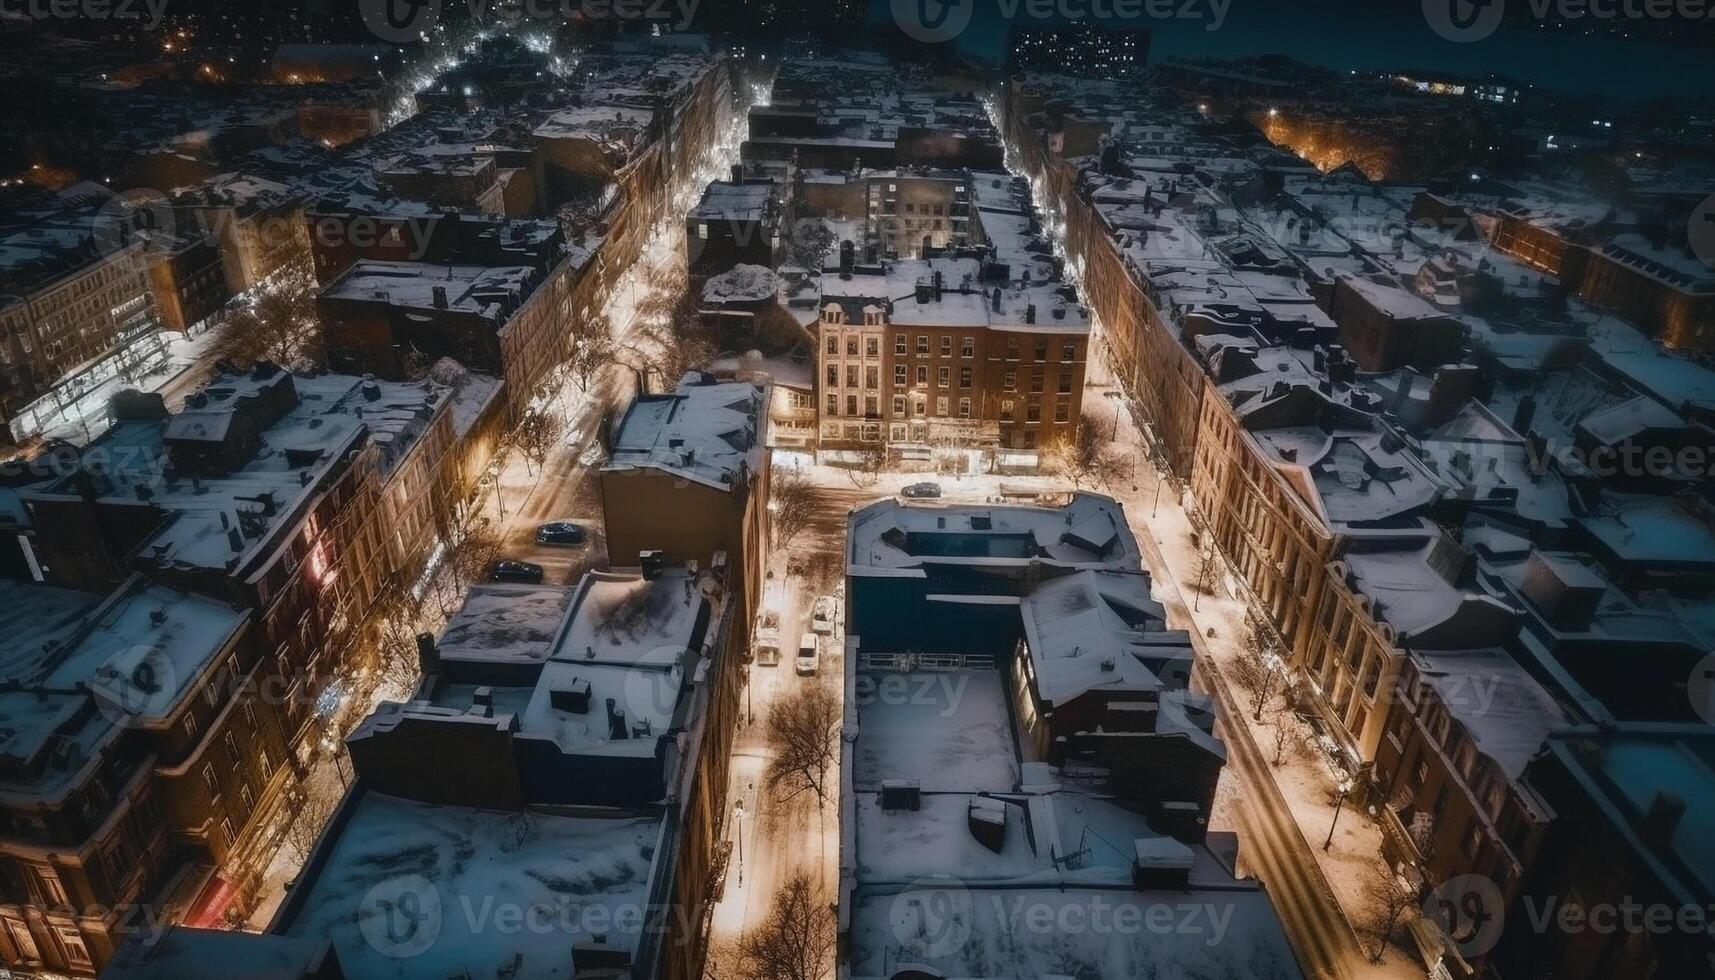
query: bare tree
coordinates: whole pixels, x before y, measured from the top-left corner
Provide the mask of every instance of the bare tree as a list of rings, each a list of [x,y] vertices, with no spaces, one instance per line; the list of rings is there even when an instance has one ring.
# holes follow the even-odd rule
[[[311,775],[297,785],[296,800],[284,829],[284,840],[297,856],[300,863],[308,860],[328,821],[338,807],[343,794],[343,784],[337,779],[323,779],[318,782]],[[343,746],[338,746],[334,751],[343,751]]]
[[[1192,583],[1193,591],[1198,595],[1212,595],[1222,569],[1222,559],[1211,538],[1206,533],[1199,543],[1197,552],[1193,560],[1193,574]]]
[[[382,684],[392,683],[406,695],[416,688],[420,675],[416,637],[422,630],[422,601],[414,595],[408,586],[394,585],[382,589],[373,608],[378,625],[375,660]]]
[[[1040,451],[1041,468],[1046,472],[1071,480],[1075,489],[1081,489],[1087,483],[1091,485],[1113,484],[1124,470],[1121,455],[1112,444],[1103,439],[1100,420],[1086,412],[1074,434],[1059,434]]]
[[[770,789],[787,791],[783,799],[790,799],[806,791],[815,793],[819,807],[824,805],[831,787],[827,784],[831,770],[837,760],[841,721],[841,701],[822,685],[801,687],[772,708],[767,721],[766,735],[773,754],[767,773]]]
[[[1409,909],[1418,904],[1418,897],[1394,872],[1385,854],[1380,854],[1367,868],[1364,883],[1364,894],[1374,913],[1372,934],[1373,946],[1368,955],[1371,963],[1380,963],[1398,925]]]
[[[583,329],[574,334],[568,365],[571,375],[581,392],[587,393],[605,368],[614,361],[618,352],[618,346],[612,335],[611,323],[604,314],[592,318],[584,324]]]
[[[775,547],[786,550],[793,541],[811,525],[819,503],[815,489],[802,469],[794,467],[783,467],[774,470],[771,477],[771,498],[770,519]]]
[[[566,431],[565,419],[559,414],[541,409],[528,411],[515,430],[514,439],[528,465],[539,469],[559,444]]]
[[[326,361],[325,333],[315,307],[317,284],[307,250],[284,264],[251,298],[230,313],[213,346],[215,357],[243,366],[266,359],[289,369],[321,367]]]
[[[737,962],[731,974],[741,980],[820,980],[831,973],[836,935],[833,907],[807,874],[800,870],[787,879],[776,895],[767,920],[745,934],[739,944]]]
[[[824,259],[833,247],[835,235],[830,225],[818,218],[805,218],[793,223],[785,249],[787,261],[813,273],[821,272]]]
[[[867,489],[875,486],[879,481],[881,472],[885,469],[888,458],[887,450],[880,445],[869,444],[854,451],[855,461],[847,467],[847,474],[853,485],[861,489]]]
[[[717,332],[703,322],[697,296],[690,287],[682,270],[667,269],[653,271],[646,280],[646,295],[638,304],[636,311],[639,339],[635,346],[644,361],[642,366],[662,376],[664,384],[673,384],[688,371],[706,365],[720,350]]]
[[[434,590],[443,614],[450,616],[456,609],[461,596],[473,584],[485,578],[498,550],[498,539],[485,519],[467,524],[453,533],[444,552],[443,563],[434,580]]]

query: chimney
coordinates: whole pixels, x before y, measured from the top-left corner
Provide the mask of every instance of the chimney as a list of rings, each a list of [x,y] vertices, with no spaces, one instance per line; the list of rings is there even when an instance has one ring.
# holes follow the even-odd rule
[[[1639,830],[1646,843],[1653,847],[1664,848],[1670,843],[1686,810],[1686,803],[1682,797],[1670,791],[1663,790],[1657,792],[1642,820]]]
[[[915,291],[915,299],[918,304],[929,304],[934,298],[933,285],[929,282],[920,281],[916,284]]]
[[[839,260],[839,270],[842,275],[850,275],[855,267],[855,247],[852,241],[844,240],[840,243]]]
[[[423,675],[427,676],[439,673],[441,668],[440,658],[434,635],[430,633],[424,632],[416,635],[417,654],[420,668]]]
[[[661,576],[665,559],[663,554],[659,549],[639,550],[638,557],[642,577],[647,581],[658,580]]]
[[[448,300],[448,294],[445,286],[437,284],[432,287],[433,306],[437,309],[447,309],[449,305]]]
[[[1436,369],[1431,380],[1427,421],[1429,425],[1438,425],[1455,417],[1474,394],[1478,381],[1478,368],[1474,365],[1443,365]]]
[[[937,302],[942,299],[943,291],[943,273],[938,269],[933,272],[933,285],[934,297]]]
[[[1034,324],[1036,321],[1036,308],[1033,303],[1027,305],[1025,313],[1025,324]]]
[[[1536,404],[1533,393],[1526,393],[1521,399],[1516,408],[1512,422],[1512,426],[1515,432],[1524,433],[1529,431],[1536,408]]]
[[[994,312],[1000,312],[1002,308],[1002,290],[997,285],[992,292],[992,308]]]
[[[625,740],[629,738],[624,710],[616,708],[616,700],[609,697],[606,701],[607,712],[609,723],[609,731],[611,740]]]
[[[563,687],[550,687],[550,704],[554,709],[579,714],[588,714],[592,692],[590,682],[573,676]],[[607,704],[611,707],[614,702],[610,698]]]

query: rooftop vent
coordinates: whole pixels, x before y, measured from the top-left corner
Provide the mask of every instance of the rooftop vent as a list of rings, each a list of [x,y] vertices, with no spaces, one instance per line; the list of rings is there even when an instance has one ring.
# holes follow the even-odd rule
[[[883,811],[916,811],[920,809],[921,793],[919,781],[911,779],[891,779],[882,781],[880,801]]]
[[[589,712],[591,696],[591,686],[588,681],[574,676],[562,686],[550,687],[550,704],[554,709],[579,714],[585,714]],[[607,705],[611,708],[614,703],[610,698]]]

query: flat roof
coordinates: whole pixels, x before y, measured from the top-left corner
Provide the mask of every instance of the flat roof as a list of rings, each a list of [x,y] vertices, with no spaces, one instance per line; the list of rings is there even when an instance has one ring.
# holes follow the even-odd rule
[[[604,935],[606,943],[637,954],[653,882],[660,870],[662,819],[658,816],[583,817],[535,809],[507,812],[421,803],[362,790],[347,820],[337,830],[327,855],[295,888],[307,890],[307,897],[270,931],[282,936],[331,940],[346,976],[375,980],[411,980],[422,977],[510,975],[514,980],[564,980],[572,974],[574,945]],[[500,901],[550,924],[546,929],[505,930],[482,916]],[[417,914],[404,932],[386,928],[381,918],[407,901]]]

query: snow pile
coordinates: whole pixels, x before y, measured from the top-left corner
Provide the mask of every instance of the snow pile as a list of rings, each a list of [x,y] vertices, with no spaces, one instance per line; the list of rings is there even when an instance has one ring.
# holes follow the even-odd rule
[[[759,302],[771,299],[778,294],[780,283],[776,274],[764,266],[748,264],[740,264],[725,272],[710,278],[703,286],[703,300],[708,303],[747,302]]]

